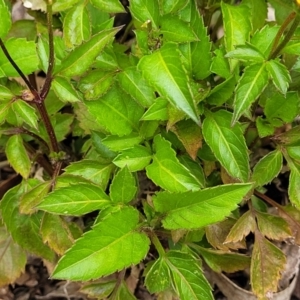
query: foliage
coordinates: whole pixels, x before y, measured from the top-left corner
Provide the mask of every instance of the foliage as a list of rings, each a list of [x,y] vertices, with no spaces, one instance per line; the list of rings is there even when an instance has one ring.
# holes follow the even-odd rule
[[[0,144],[10,164],[22,178],[22,182],[6,192],[1,201],[0,284],[12,283],[25,267],[27,251],[56,264],[51,278],[85,281],[103,278],[100,283],[87,283],[82,290],[99,299],[136,299],[125,284],[125,269],[145,261],[144,283],[149,291],[162,297],[166,292],[183,299],[213,299],[212,289],[204,274],[202,260],[215,272],[234,272],[249,268],[252,291],[260,299],[266,299],[276,291],[287,258],[273,241],[285,241],[300,228],[300,133],[295,117],[299,114],[300,100],[298,92],[300,63],[299,23],[300,19],[299,1],[223,0],[131,0],[127,9],[119,0],[53,0],[25,1],[34,20],[11,21],[11,3],[0,0],[0,113],[1,133]],[[272,182],[284,173],[289,175],[288,195],[291,206],[284,206],[265,195]],[[114,26],[114,17],[125,11],[133,19],[124,27]],[[250,234],[254,240],[252,252],[240,254]],[[275,8],[275,21],[266,21],[268,4]],[[44,71],[45,79],[41,88],[37,86],[35,75]],[[42,176],[34,178],[34,170],[37,166],[43,168]],[[280,214],[274,213],[270,206],[276,207]],[[117,280],[107,276],[115,273]]]

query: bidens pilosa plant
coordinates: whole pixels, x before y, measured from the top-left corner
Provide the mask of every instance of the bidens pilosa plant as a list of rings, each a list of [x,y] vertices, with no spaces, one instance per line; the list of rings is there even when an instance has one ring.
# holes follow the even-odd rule
[[[300,29],[299,1],[285,0],[223,0],[132,0],[123,4],[117,0],[71,0],[25,1],[29,18],[12,22],[10,1],[0,0],[0,101],[1,145],[11,166],[22,178],[21,183],[9,189],[1,200],[0,284],[12,283],[24,269],[27,253],[31,253],[55,264],[52,278],[87,282],[82,290],[98,299],[136,299],[125,283],[127,272],[132,266],[143,263],[146,267],[139,276],[150,293],[156,294],[159,299],[214,299],[213,288],[203,271],[231,273],[248,269],[251,289],[258,299],[267,299],[278,290],[278,283],[286,264],[286,257],[280,246],[284,242],[300,244],[300,130],[296,118],[299,113]],[[123,26],[114,25],[121,12],[130,20]],[[277,185],[286,193],[286,198],[272,199],[269,192],[278,195]],[[268,9],[275,12],[275,20],[267,20]],[[45,74],[44,81],[37,83],[37,74]]]

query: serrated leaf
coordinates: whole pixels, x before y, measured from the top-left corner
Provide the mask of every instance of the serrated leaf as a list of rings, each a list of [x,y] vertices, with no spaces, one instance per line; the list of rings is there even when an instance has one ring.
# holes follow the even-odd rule
[[[291,82],[291,77],[285,65],[282,64],[276,60],[272,60],[268,61],[266,66],[270,76],[271,77],[273,82],[276,87],[282,94],[286,93],[289,86],[289,82]]]
[[[69,9],[63,20],[63,25],[64,31],[63,37],[66,47],[70,49],[76,46],[89,39],[91,34],[90,21],[89,15],[85,3],[81,3],[74,6]]]
[[[21,272],[24,272],[27,258],[25,251],[17,244],[13,241],[11,237],[7,232],[4,226],[0,226],[0,251],[1,255],[0,260],[0,285],[3,286],[7,284],[12,283],[21,275]]]
[[[26,151],[25,146],[24,146],[22,137],[19,135],[14,135],[10,137],[6,143],[5,153],[9,162],[17,173],[20,173],[22,177],[27,178],[28,178],[31,168],[31,162]]]
[[[262,186],[270,182],[277,176],[280,171],[282,167],[282,162],[283,160],[281,151],[275,150],[271,152],[270,152],[259,161],[255,166],[253,170],[252,179],[254,181],[255,181],[257,186]]]
[[[257,32],[255,31],[263,27],[267,18],[268,7],[266,2],[265,1],[255,0],[244,0],[243,3],[249,6],[250,6],[251,12],[251,18],[252,32]]]
[[[230,69],[229,60],[225,58],[225,50],[222,46],[220,49],[216,49],[214,52],[215,56],[212,58],[211,69],[210,67],[211,72],[212,72],[226,79],[227,79],[232,76]]]
[[[121,13],[125,12],[125,10],[123,6],[120,2],[119,0],[108,0],[110,1],[104,0],[91,0],[91,4],[93,5],[100,10],[104,12],[111,13]]]
[[[198,38],[191,27],[185,22],[179,19],[175,16],[169,15],[164,15],[160,20],[160,24],[161,26],[160,31],[163,35],[164,39],[166,39],[166,41],[170,41],[180,43],[186,43],[196,41],[198,40]]]
[[[144,107],[148,107],[152,105],[155,100],[155,91],[142,76],[141,72],[140,72],[134,67],[130,67],[119,73],[118,76],[119,83],[123,90],[131,95],[138,103]]]
[[[139,263],[146,255],[149,249],[149,239],[144,233],[140,233],[136,230],[139,222],[139,212],[131,207],[125,207],[120,210],[112,213],[106,216],[89,231],[76,241],[73,247],[61,258],[52,275],[55,278],[61,278],[73,280],[85,280],[95,279],[123,269],[131,265]]]
[[[22,196],[20,200],[20,212],[23,214],[31,214],[35,212],[36,210],[36,205],[40,203],[50,190],[52,184],[51,181],[47,181],[49,182],[44,182],[34,187],[23,195]]]
[[[25,75],[29,74],[37,70],[39,61],[36,51],[36,46],[34,41],[28,41],[22,38],[11,38],[4,43],[7,50],[11,56],[14,61]],[[19,77],[19,73],[15,69],[8,60],[2,51],[0,51],[0,77],[8,77],[10,76],[15,77]]]
[[[224,37],[225,47],[228,52],[234,50],[234,46],[241,45],[248,41],[251,30],[251,19],[250,21],[251,15],[250,8],[246,5],[240,5],[236,6],[227,4],[222,1],[221,6],[224,24]],[[236,63],[231,61],[231,69],[233,70]]]
[[[202,132],[205,140],[218,160],[226,170],[233,178],[237,178],[244,182],[247,182],[249,174],[248,150],[246,144],[241,125],[237,123],[231,128],[231,121],[232,115],[229,111],[220,110],[215,113],[208,113],[204,121]]]
[[[281,277],[280,274],[283,270],[285,266],[286,262],[285,256],[280,249],[263,237],[260,233],[255,233],[255,240],[252,255],[250,272],[251,284],[253,292],[257,297],[263,299],[267,299],[267,295],[277,291],[277,286],[278,282]]]
[[[134,130],[138,131],[138,127],[139,121],[144,111],[144,109],[138,104],[128,95],[124,92],[115,84],[102,98],[96,101],[86,101],[85,104],[88,108],[89,113],[94,117],[96,121],[106,128],[111,134],[122,136],[130,134]]]
[[[165,99],[160,97],[155,100],[155,101],[144,114],[141,119],[149,121],[150,120],[168,120],[168,111],[167,107],[169,102]]]
[[[44,258],[50,261],[54,260],[54,254],[43,242],[40,233],[40,229],[41,219],[43,214],[39,213],[30,215],[24,215],[19,212],[19,201],[22,195],[30,189],[34,187],[39,181],[31,179],[9,190],[4,196],[1,201],[0,207],[2,212],[2,218],[5,225],[8,231],[11,235],[14,241],[18,244],[24,249],[28,251]]]
[[[80,161],[71,163],[68,167],[65,168],[65,173],[63,174],[69,174],[79,176],[85,179],[86,179],[102,188],[104,190],[105,190],[110,179],[111,174],[114,168],[114,164],[103,164],[95,160],[94,160],[85,159]]]
[[[74,239],[71,232],[69,228],[68,222],[67,222],[59,216],[52,214],[45,213],[42,220],[41,227],[41,233],[44,243],[47,243],[51,249],[53,249],[57,254],[62,255],[68,249],[73,245]]]
[[[210,39],[208,35],[208,29],[204,25],[203,19],[197,6],[197,1],[192,0],[188,2],[187,6],[179,13],[182,20],[189,23],[198,40],[187,44],[180,45],[180,49],[187,61],[186,66],[187,66],[187,70],[191,72],[194,78],[200,80],[205,78],[210,75],[211,55],[211,44]],[[198,58],[201,57],[201,59]]]
[[[194,229],[206,226],[220,221],[230,214],[232,210],[236,209],[237,205],[241,202],[243,198],[251,188],[252,184],[234,184],[230,185],[217,186],[212,188],[203,189],[198,191],[177,193],[163,192],[158,193],[153,200],[154,206],[157,211],[165,214],[163,221],[163,226],[167,229]]]
[[[268,238],[274,240],[280,240],[278,241],[284,240],[290,237],[291,237],[292,233],[286,220],[285,220],[281,217],[274,215],[257,211],[256,210],[255,215],[255,216],[257,220],[258,227],[261,233],[262,234]]]
[[[60,76],[56,76],[52,82],[51,88],[52,87],[55,93],[60,100],[65,103],[68,102],[72,103],[76,102],[81,101],[79,96],[77,92],[66,78]]]
[[[197,112],[188,83],[187,76],[180,62],[180,56],[176,45],[171,43],[167,43],[153,54],[145,56],[139,61],[138,67],[143,73],[144,77],[150,82],[161,95],[165,97],[176,107],[187,114],[192,119],[197,123],[199,123],[199,118]],[[155,68],[156,72],[152,72]]]
[[[46,196],[44,199],[36,208],[42,210],[53,213],[64,215],[70,215],[79,216],[93,211],[98,210],[111,205],[111,201],[110,201],[108,196],[104,193],[102,189],[92,184],[78,184],[76,185],[57,189]]]
[[[133,133],[128,135],[120,137],[119,136],[109,135],[104,138],[103,137],[102,143],[111,150],[114,151],[120,151],[131,148],[137,145],[143,141],[142,137],[136,133]]]
[[[114,36],[121,28],[112,28],[114,29],[104,30],[99,33],[95,35],[88,41],[81,45],[77,47],[66,57],[61,65],[59,70],[59,74],[63,76],[70,77],[81,75],[90,67],[96,58],[103,49],[108,44],[113,40]]]
[[[52,8],[54,12],[62,11],[68,9],[73,6],[78,2],[81,0],[55,0],[57,1],[53,2],[53,6]],[[45,4],[43,0],[42,2]],[[37,9],[39,9],[38,7]]]
[[[94,100],[98,98],[102,95],[106,93],[113,84],[115,76],[115,71],[111,72],[100,70],[96,69],[98,70],[93,70],[90,72],[85,76],[81,78],[78,85],[78,89],[84,94],[86,100]]]
[[[135,1],[131,1],[130,4],[130,11],[132,15],[134,18],[142,23],[144,23],[150,20],[152,25],[154,28],[158,28],[159,14],[159,7],[158,0],[137,0]]]
[[[265,58],[261,52],[252,45],[251,44],[248,44],[244,45],[240,45],[236,46],[235,50],[233,50],[229,52],[224,56],[228,58],[233,58],[248,62],[249,61],[257,62],[257,63],[261,62],[262,63],[265,59]]]
[[[0,38],[5,38],[9,31],[12,25],[11,15],[8,8],[7,4],[5,0],[1,0],[0,3],[0,13],[1,17],[0,30]]]
[[[235,243],[243,240],[250,232],[254,232],[256,228],[256,223],[254,218],[251,212],[249,211],[248,211],[242,215],[234,225],[231,229],[224,243]]]
[[[259,97],[267,85],[268,83],[268,73],[266,69],[266,63],[260,64],[255,64],[245,68],[244,73],[240,79],[236,89],[234,101],[234,112],[232,120],[233,124],[238,121],[241,115],[248,111],[253,102]]]
[[[189,0],[160,0],[160,4],[162,8],[163,13],[164,15],[169,13],[173,13],[177,12],[177,11],[182,9],[187,5],[188,1]]]
[[[290,172],[289,180],[288,193],[291,203],[297,207],[299,210],[300,208],[300,195],[299,191],[300,183],[300,165],[290,159],[289,158],[288,163],[289,167],[291,171]]]
[[[125,167],[119,171],[114,177],[110,186],[110,197],[113,203],[127,203],[134,199],[135,194],[136,196],[137,190],[136,180],[135,178],[129,170],[128,167]]]
[[[38,128],[38,117],[36,114],[36,110],[30,105],[24,101],[22,100],[17,100],[13,102],[11,107],[14,111],[24,122],[30,126],[31,126],[36,129]]]
[[[160,257],[152,264],[146,269],[145,284],[150,293],[157,293],[162,291],[168,288],[171,284],[170,271],[166,262],[165,259]]]
[[[246,269],[250,266],[250,257],[242,254],[235,253],[218,250],[209,249],[201,247],[197,247],[198,252],[200,253],[205,261],[212,270],[219,273],[224,272],[231,273]]]
[[[12,99],[14,96],[14,94],[6,87],[2,85],[0,85],[0,93],[1,101],[5,100],[6,99]]]
[[[207,280],[204,275],[198,260],[189,254],[176,251],[169,251],[166,256],[166,262],[168,265],[172,278],[174,288],[177,294],[181,300],[201,300],[205,299],[209,300],[213,300],[213,296],[211,290],[211,288]]]
[[[171,131],[173,131],[182,143],[186,150],[189,155],[195,160],[197,156],[198,151],[202,146],[202,139],[203,139],[202,135],[201,128],[191,120],[185,120],[177,123],[172,127],[171,126]]]
[[[264,112],[269,122],[275,126],[277,126],[277,122],[280,120],[287,123],[293,121],[296,116],[299,112],[299,106],[300,100],[298,92],[292,91],[285,94],[285,96],[279,93],[274,94],[271,98],[269,98],[266,104]]]
[[[131,172],[142,170],[147,166],[148,166],[152,158],[152,154],[150,150],[144,146],[138,145],[131,148],[123,150],[119,155],[117,155],[113,161],[114,164],[120,168],[127,166]]]
[[[191,190],[197,190],[201,187],[194,177],[190,174],[189,170],[179,163],[174,150],[171,147],[171,143],[167,141],[158,134],[154,139],[155,154],[154,155],[152,164],[146,167],[147,176],[156,184],[162,187],[167,190],[174,192],[181,192]]]

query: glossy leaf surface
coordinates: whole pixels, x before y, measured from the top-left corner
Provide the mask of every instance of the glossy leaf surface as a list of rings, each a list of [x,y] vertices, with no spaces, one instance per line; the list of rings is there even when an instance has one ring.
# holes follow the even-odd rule
[[[4,38],[7,34],[9,31],[12,24],[11,17],[8,7],[5,0],[1,0],[0,3],[0,13],[1,17],[0,30],[0,38]]]
[[[243,198],[251,188],[251,184],[234,184],[230,185],[226,185],[209,188],[193,192],[175,193],[161,192],[153,199],[154,206],[157,211],[165,214],[163,221],[163,226],[168,229],[193,229],[203,227],[220,221],[230,214],[230,212],[236,208]]]
[[[75,243],[71,249],[62,257],[54,271],[52,276],[55,278],[67,278],[71,280],[86,280],[95,279],[112,273],[137,263],[145,257],[149,248],[149,239],[144,233],[140,233],[136,230],[139,219],[139,215],[138,211],[130,207],[124,207],[124,208],[107,216],[79,239]],[[122,253],[122,259],[120,259],[120,253]]]

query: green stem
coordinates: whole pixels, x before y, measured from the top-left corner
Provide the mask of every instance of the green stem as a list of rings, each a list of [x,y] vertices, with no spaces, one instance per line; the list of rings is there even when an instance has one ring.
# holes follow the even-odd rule
[[[165,256],[165,252],[164,249],[161,244],[158,238],[154,232],[151,232],[150,237],[153,244],[158,252],[160,257],[161,257]]]
[[[43,86],[40,95],[42,99],[42,101],[44,101],[50,89],[52,80],[52,75],[54,67],[55,60],[54,57],[54,48],[53,31],[52,10],[52,1],[48,0],[47,9],[47,23],[49,39],[49,53],[48,68],[44,85]]]
[[[292,37],[300,22],[300,16],[294,12],[288,16],[288,17],[282,25],[275,39],[275,41],[271,52],[268,58],[268,60],[273,59],[275,59],[277,56],[290,40]],[[278,43],[281,36],[288,25],[294,18],[294,21],[291,26],[284,38],[282,42],[277,46],[275,43],[277,42]],[[280,32],[280,37],[279,35]]]

